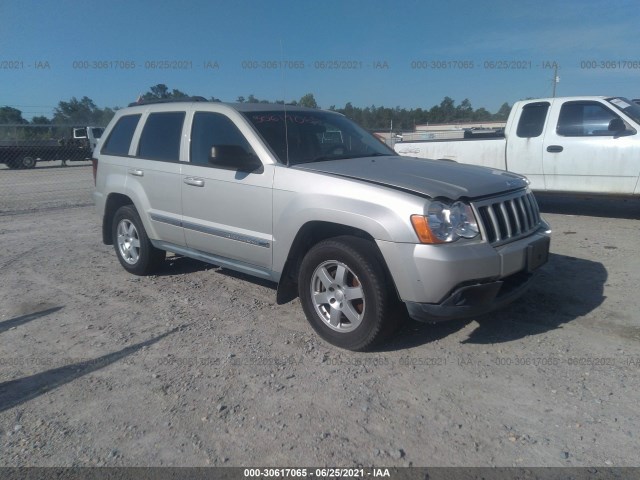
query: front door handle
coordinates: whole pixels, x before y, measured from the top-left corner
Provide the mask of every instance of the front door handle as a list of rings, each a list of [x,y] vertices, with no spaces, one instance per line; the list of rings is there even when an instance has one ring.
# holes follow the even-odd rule
[[[143,170],[139,169],[131,168],[133,169],[129,169],[128,172],[130,175],[142,177],[144,174]]]
[[[202,187],[204,187],[205,183],[203,179],[191,177],[187,177],[185,178],[184,179],[184,183],[191,186]]]
[[[546,148],[547,152],[552,153],[558,153],[563,151],[563,147],[558,145],[551,145]]]

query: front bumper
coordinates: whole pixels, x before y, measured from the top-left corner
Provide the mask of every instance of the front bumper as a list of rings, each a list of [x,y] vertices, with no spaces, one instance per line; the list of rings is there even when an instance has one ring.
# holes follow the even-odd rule
[[[410,318],[419,321],[433,323],[455,319],[469,318],[479,316],[504,307],[524,294],[531,284],[532,279],[536,276],[535,273],[521,272],[505,279],[492,282],[463,286],[456,289],[441,303],[435,304],[412,302],[405,302]]]
[[[407,306],[410,316],[416,320],[432,322],[481,315],[504,306],[520,297],[530,285],[536,271],[547,261],[550,241],[548,227],[545,223],[540,229],[530,236],[495,248],[486,242],[432,245],[415,245],[386,242],[377,242],[386,261],[400,298]]]

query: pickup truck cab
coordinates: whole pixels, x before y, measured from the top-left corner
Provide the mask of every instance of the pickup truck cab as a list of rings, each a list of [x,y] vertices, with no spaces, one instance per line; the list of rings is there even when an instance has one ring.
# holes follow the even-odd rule
[[[341,114],[314,109],[266,104],[226,104],[218,102],[175,102],[134,106],[117,111],[94,152],[95,204],[102,226],[102,242],[113,245],[121,265],[131,274],[146,275],[162,265],[166,250],[277,283],[278,304],[299,297],[310,325],[328,342],[352,350],[365,350],[388,337],[408,314],[413,318],[429,322],[482,315],[515,300],[526,291],[539,267],[547,261],[550,229],[540,217],[536,202],[523,176],[492,169],[402,157]]]
[[[529,178],[533,191],[566,192],[613,195],[640,195],[640,106],[628,99],[617,97],[592,96],[537,99],[515,102],[504,130],[504,138],[467,138],[459,140],[400,142],[395,145],[395,151],[403,155],[453,160],[457,162],[492,167],[522,174]]]
[[[89,126],[85,127],[73,127],[73,139],[76,141],[83,141],[87,142],[92,152],[95,150],[98,141],[104,132],[104,128],[100,127]]]

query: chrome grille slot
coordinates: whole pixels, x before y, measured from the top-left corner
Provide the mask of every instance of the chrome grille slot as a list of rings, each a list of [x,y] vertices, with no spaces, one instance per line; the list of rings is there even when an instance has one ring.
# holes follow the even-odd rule
[[[508,242],[528,235],[537,229],[540,223],[539,209],[534,196],[530,191],[523,190],[501,197],[488,199],[473,203],[483,235],[488,242],[494,245]]]

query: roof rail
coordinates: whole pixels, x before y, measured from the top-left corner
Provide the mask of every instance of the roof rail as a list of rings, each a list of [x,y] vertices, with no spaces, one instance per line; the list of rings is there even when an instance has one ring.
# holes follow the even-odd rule
[[[188,96],[186,97],[176,98],[156,99],[142,100],[130,103],[128,106],[129,107],[152,104],[170,103],[173,102],[208,102],[207,98],[200,96]]]

